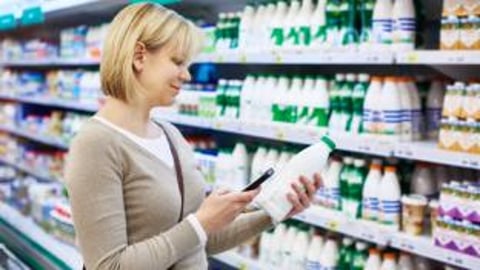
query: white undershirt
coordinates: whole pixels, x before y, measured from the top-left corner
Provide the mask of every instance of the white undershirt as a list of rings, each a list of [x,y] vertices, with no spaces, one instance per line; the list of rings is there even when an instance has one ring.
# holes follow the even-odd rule
[[[162,136],[155,138],[151,139],[143,138],[131,132],[119,127],[105,119],[96,115],[92,117],[97,120],[103,124],[109,127],[122,134],[155,156],[167,165],[169,168],[174,169],[174,163],[172,154],[169,145],[168,141],[162,129]],[[205,231],[195,215],[191,214],[186,217],[186,218],[191,224],[195,230],[203,246],[205,246],[207,241],[207,236]]]

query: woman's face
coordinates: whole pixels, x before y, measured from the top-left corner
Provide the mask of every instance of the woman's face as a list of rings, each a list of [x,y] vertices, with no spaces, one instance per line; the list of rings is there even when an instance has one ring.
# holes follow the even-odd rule
[[[186,58],[172,46],[166,46],[155,51],[144,51],[144,57],[142,57],[140,63],[137,58],[133,61],[136,69],[136,75],[138,80],[146,92],[145,95],[147,102],[153,106],[168,106],[172,104],[176,96],[178,95],[183,83],[190,80],[191,76],[188,70],[188,64]]]

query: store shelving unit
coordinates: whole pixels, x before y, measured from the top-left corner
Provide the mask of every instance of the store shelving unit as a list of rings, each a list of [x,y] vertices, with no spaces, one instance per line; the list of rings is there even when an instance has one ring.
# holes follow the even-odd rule
[[[7,165],[20,171],[27,174],[37,178],[38,179],[45,182],[58,181],[60,181],[58,179],[54,179],[51,177],[41,172],[35,170],[21,163],[13,161],[3,157],[0,157],[0,163]]]
[[[0,125],[0,131],[6,132],[10,134],[28,139],[32,141],[36,142],[53,147],[64,150],[68,150],[68,145],[60,140],[53,138],[39,135],[34,132],[26,131],[22,130],[17,127]]]
[[[30,218],[24,216],[11,207],[4,203],[0,202],[0,239],[6,242],[10,248],[16,252],[22,259],[27,261],[38,269],[81,269],[82,259],[78,251],[73,247],[58,240],[45,232]]]
[[[228,265],[237,269],[260,270],[268,270],[269,268],[268,266],[261,263],[257,261],[243,256],[234,251],[229,251],[214,255],[211,257]]]
[[[292,50],[279,52],[270,51],[256,52],[238,50],[218,53],[200,54],[193,63],[207,63],[238,65],[254,65],[259,64],[285,66],[291,65],[330,66],[334,69],[338,69],[338,65],[356,65],[372,67],[385,67],[423,65],[427,66],[446,65],[461,67],[480,64],[480,51],[428,51],[420,50],[402,53],[380,52],[363,52],[305,51],[301,52]],[[337,212],[321,210],[314,207],[295,218],[307,223],[361,239],[370,242],[403,250],[464,268],[475,269],[480,265],[479,259],[435,247],[430,238],[409,236],[371,222],[349,219]],[[10,207],[0,202],[0,239],[13,244],[17,252],[25,252],[30,263],[48,269],[78,269],[81,265],[81,259],[77,251],[46,234],[31,220],[22,216]],[[372,138],[338,134],[332,136],[339,150],[386,157],[393,157],[430,162],[472,169],[480,169],[480,155],[442,150],[433,142],[393,143]],[[245,123],[235,119],[210,119],[174,114],[162,114],[157,117],[181,126],[225,132],[265,139],[300,144],[310,144],[318,141],[321,136],[326,133],[325,129],[278,124]],[[46,2],[42,8],[46,19],[51,18],[63,18],[102,9],[116,9],[128,3],[128,0],[77,0],[71,1],[55,0]],[[98,68],[100,61],[89,59],[68,59],[54,58],[43,60],[20,60],[0,62],[0,66],[14,68]],[[78,102],[40,97],[27,97],[0,94],[0,99],[9,100],[20,103],[94,113],[100,107],[95,104],[82,104]],[[265,265],[241,256],[234,252],[230,251],[212,257],[233,267],[243,269],[269,269]],[[68,144],[56,140],[9,126],[0,126],[0,130],[45,145],[68,150]],[[0,158],[1,162],[45,181],[55,180],[16,162]],[[185,5],[194,3],[226,5],[243,7],[246,1],[231,1],[236,3],[227,4],[212,0],[184,0]]]
[[[9,67],[41,67],[45,66],[50,67],[58,67],[56,66],[65,67],[81,67],[98,66],[100,62],[94,59],[70,59],[54,58],[49,59],[35,60],[16,60],[4,61],[0,62],[0,66]]]
[[[333,135],[332,138],[336,143],[339,150],[361,153],[386,157],[395,157],[436,163],[474,169],[480,169],[480,155],[458,152],[449,151],[438,148],[437,143],[430,141],[423,141],[403,143],[395,143],[387,141],[377,140],[373,138],[351,135]],[[269,139],[301,144],[310,144],[318,141],[322,135],[326,133],[326,130],[317,128],[306,128],[283,124],[271,124],[243,123],[236,119],[208,119],[192,116],[164,113],[156,113],[157,117],[179,125],[183,125],[192,127],[233,133]]]
[[[480,65],[480,51],[471,51],[453,50],[449,51],[441,50],[417,50],[409,52],[401,53],[397,53],[395,57],[397,64],[422,65]]]
[[[377,65],[394,64],[394,54],[390,52],[352,52],[346,51],[342,52],[314,50],[306,51],[297,51],[293,50],[287,51],[269,51],[253,52],[236,50],[217,53],[200,54],[195,60],[196,63],[206,62],[232,64],[295,64],[318,65],[353,64],[351,65],[362,64]]]
[[[459,267],[470,269],[477,269],[480,264],[480,259],[470,256],[440,248],[434,245],[432,238],[425,236],[413,236],[373,222],[356,219],[351,219],[339,212],[322,208],[317,206],[313,206],[301,214],[296,216],[295,219],[320,227],[346,235],[350,236],[383,246],[387,246],[430,258],[435,260]]]
[[[35,96],[23,96],[4,94],[0,94],[0,100],[8,100],[17,102],[21,103],[38,105],[45,106],[60,108],[70,110],[74,110],[81,111],[89,113],[93,113],[97,111],[100,105],[89,103],[84,103],[72,100],[68,100],[56,98],[49,97]]]

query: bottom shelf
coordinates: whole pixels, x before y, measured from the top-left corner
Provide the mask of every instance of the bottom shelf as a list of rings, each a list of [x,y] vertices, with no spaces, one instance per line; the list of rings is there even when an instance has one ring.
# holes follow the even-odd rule
[[[212,256],[210,257],[221,262],[229,266],[237,269],[260,270],[266,270],[269,268],[268,267],[259,262],[254,260],[254,259],[247,258],[243,256],[232,250],[221,253]]]
[[[45,232],[31,219],[22,215],[17,211],[5,203],[0,202],[0,241],[3,242],[23,260],[36,269],[81,269],[82,263],[82,259],[80,253],[73,247],[58,240]]]

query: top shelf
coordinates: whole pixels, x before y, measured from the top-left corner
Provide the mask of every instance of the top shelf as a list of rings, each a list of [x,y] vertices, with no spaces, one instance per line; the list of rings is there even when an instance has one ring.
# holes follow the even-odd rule
[[[295,64],[298,65],[480,65],[480,51],[459,51],[420,50],[416,51],[402,53],[382,52],[367,52],[363,53],[353,52],[333,52],[311,51],[299,52],[301,51],[281,52],[246,52],[234,51],[230,52],[201,54],[193,61],[197,64],[202,63],[233,64],[260,64],[283,65]],[[0,62],[0,66],[11,67],[38,67],[63,66],[67,67],[98,66],[101,60],[89,59],[71,59],[51,58],[53,59],[31,60],[20,60],[4,61]]]

